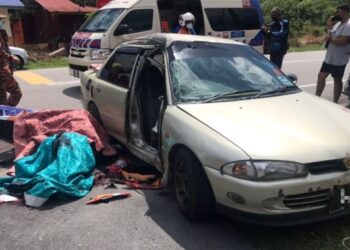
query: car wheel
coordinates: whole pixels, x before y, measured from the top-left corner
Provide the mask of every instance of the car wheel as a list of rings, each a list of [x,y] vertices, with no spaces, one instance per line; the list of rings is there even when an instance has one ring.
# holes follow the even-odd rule
[[[99,122],[102,127],[103,125],[103,123],[99,112],[97,107],[94,103],[90,103],[88,106],[88,110],[91,115]]]
[[[19,56],[17,55],[13,55],[18,58],[19,62],[18,63],[14,62],[13,63],[13,68],[16,70],[22,70],[24,66],[24,60]]]
[[[215,199],[208,179],[201,164],[195,156],[189,150],[182,148],[177,151],[173,161],[173,170],[174,186],[178,204],[183,215],[190,220],[196,220],[208,217],[214,213],[215,209]]]

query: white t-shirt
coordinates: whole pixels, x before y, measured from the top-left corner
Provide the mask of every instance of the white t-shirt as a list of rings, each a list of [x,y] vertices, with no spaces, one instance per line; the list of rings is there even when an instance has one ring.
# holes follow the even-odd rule
[[[345,65],[348,63],[350,56],[350,42],[346,45],[336,45],[332,43],[330,43],[328,47],[325,59],[325,63],[338,66]],[[349,36],[350,38],[350,18],[347,22],[343,23],[339,22],[335,24],[331,31],[332,37],[333,38],[335,38],[341,36]]]

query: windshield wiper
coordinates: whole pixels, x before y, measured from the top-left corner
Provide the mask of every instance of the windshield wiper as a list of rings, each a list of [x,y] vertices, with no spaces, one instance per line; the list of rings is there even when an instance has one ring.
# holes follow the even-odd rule
[[[104,28],[99,28],[95,30],[93,31],[95,32],[104,32],[108,29]]]
[[[203,103],[209,103],[214,101],[217,100],[229,97],[231,97],[239,95],[247,94],[256,92],[260,92],[260,90],[254,89],[250,89],[252,90],[247,90],[237,91],[229,92],[217,95],[214,96],[208,99],[203,101]]]
[[[91,30],[85,28],[83,29],[78,30],[78,32],[91,32]]]
[[[295,86],[280,86],[271,90],[269,90],[262,92],[255,96],[255,98],[258,98],[265,95],[276,93],[286,92],[290,90],[297,90],[299,89]]]

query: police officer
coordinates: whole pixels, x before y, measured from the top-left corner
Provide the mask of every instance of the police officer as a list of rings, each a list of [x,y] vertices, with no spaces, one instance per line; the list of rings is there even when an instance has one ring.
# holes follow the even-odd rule
[[[270,50],[270,60],[277,66],[281,69],[282,65],[283,59],[289,47],[288,41],[289,31],[289,22],[282,17],[282,11],[279,7],[274,7],[271,12],[272,23],[268,26],[264,25],[263,27],[263,31],[270,41],[269,52]]]

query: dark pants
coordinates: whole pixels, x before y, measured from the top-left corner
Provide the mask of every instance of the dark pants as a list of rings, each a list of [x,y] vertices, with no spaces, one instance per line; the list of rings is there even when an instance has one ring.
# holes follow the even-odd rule
[[[17,81],[14,79],[13,75],[5,71],[0,71],[0,105],[16,106],[19,102],[22,96],[22,92]],[[7,92],[9,93],[9,97],[7,97]]]
[[[285,53],[270,53],[270,61],[274,63],[274,64],[280,68],[282,67],[282,64]]]

